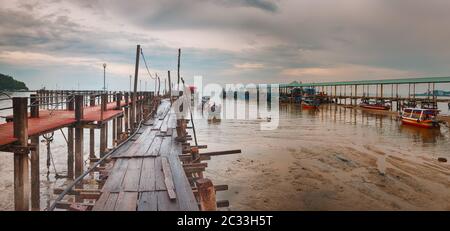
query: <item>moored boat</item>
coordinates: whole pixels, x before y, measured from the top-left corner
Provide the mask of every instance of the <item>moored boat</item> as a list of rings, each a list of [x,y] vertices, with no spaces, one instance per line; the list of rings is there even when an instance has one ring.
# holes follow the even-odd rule
[[[302,108],[307,109],[318,109],[319,105],[320,105],[318,100],[317,100],[313,98],[307,98],[303,99],[301,103],[302,107]]]
[[[435,109],[431,109],[411,108],[405,108],[401,114],[401,118],[402,124],[411,125],[418,127],[427,128],[439,128],[439,124],[436,118],[439,111],[439,110]]]
[[[376,110],[389,110],[391,107],[391,105],[387,104],[383,101],[379,100],[381,101],[364,100],[358,105],[362,108]]]

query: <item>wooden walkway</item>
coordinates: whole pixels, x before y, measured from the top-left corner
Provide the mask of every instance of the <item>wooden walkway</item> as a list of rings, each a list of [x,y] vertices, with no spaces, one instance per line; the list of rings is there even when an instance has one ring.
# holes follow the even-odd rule
[[[170,111],[170,102],[164,99],[159,107],[157,113],[153,119],[146,121],[143,127],[138,131],[140,134],[131,144],[118,150],[112,157],[114,164],[111,169],[108,177],[101,191],[102,193],[100,197],[96,202],[92,210],[99,211],[171,211],[175,210],[188,211],[200,210],[198,206],[190,185],[178,156],[182,153],[182,147],[181,143],[175,141],[176,133],[176,118],[174,113]]]
[[[72,125],[76,122],[75,115],[75,111],[65,110],[40,110],[39,114],[39,118],[28,118],[28,135],[31,136],[40,135],[65,127]],[[110,120],[123,114],[123,110],[115,110],[116,102],[111,102],[107,104],[107,111],[103,111],[103,117],[101,119],[100,106],[90,106],[84,108],[84,115],[83,122],[104,121]],[[0,146],[10,144],[18,140],[13,136],[13,122],[8,122],[6,123],[0,124]],[[120,105],[123,107],[128,105],[123,100]],[[12,116],[7,116],[7,119],[12,119]]]

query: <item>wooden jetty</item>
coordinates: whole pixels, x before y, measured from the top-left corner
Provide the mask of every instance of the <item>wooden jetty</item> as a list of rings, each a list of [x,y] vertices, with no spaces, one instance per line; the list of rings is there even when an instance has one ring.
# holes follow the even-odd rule
[[[188,141],[193,139],[187,132],[190,119],[177,119],[171,108],[171,100],[155,95],[151,92],[137,92],[134,98],[133,93],[121,92],[76,91],[56,91],[40,90],[29,98],[23,97],[12,98],[13,115],[5,117],[7,122],[0,125],[0,151],[14,152],[14,201],[16,210],[40,210],[39,145],[39,137],[57,130],[67,129],[67,180],[69,188],[55,188],[54,192],[58,197],[48,209],[83,210],[131,210],[135,211],[152,210],[215,210],[219,207],[228,206],[228,201],[216,201],[215,196],[216,191],[227,190],[227,185],[213,185],[211,181],[202,176],[208,164],[202,161],[209,160],[211,156],[240,153],[240,149],[221,152],[200,153],[198,149],[205,149],[207,145],[191,145]],[[84,163],[84,129],[89,129],[89,169]],[[100,129],[100,150],[95,150],[95,129]],[[108,132],[112,133],[112,148],[108,148]]]
[[[436,105],[439,102],[445,102],[450,103],[450,98],[442,97],[433,94],[438,84],[450,83],[450,77],[424,77],[422,78],[385,79],[383,80],[364,80],[352,81],[330,82],[306,83],[300,83],[280,84],[279,87],[280,100],[283,99],[289,103],[295,102],[293,94],[293,90],[299,88],[314,88],[316,92],[319,92],[321,96],[329,101],[338,104],[347,104],[347,99],[349,105],[357,105],[358,100],[367,99],[385,100],[386,101],[396,102],[397,106],[396,110],[400,111],[405,102],[413,102]],[[416,97],[416,87],[419,85],[426,86],[428,92],[433,92],[425,97]],[[401,96],[399,93],[399,86],[408,86],[407,96]],[[392,106],[390,110],[395,110]]]

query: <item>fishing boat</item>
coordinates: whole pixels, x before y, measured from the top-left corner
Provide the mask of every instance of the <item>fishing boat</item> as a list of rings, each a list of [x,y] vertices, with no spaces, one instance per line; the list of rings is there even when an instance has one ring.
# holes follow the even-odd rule
[[[302,108],[307,109],[318,109],[319,105],[320,105],[319,101],[313,98],[308,97],[308,98],[303,99],[301,103],[302,107]]]
[[[439,110],[435,109],[417,108],[405,108],[401,114],[400,116],[401,118],[402,124],[411,125],[424,128],[439,128],[439,124],[436,118],[439,111]]]
[[[359,105],[361,108],[377,110],[389,110],[391,107],[391,105],[386,103],[382,100],[374,101],[376,100],[371,100],[363,99],[361,103]]]

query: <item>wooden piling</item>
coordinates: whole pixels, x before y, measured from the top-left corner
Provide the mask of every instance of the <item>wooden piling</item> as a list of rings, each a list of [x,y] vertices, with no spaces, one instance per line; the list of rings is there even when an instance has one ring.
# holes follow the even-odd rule
[[[203,211],[216,211],[217,209],[216,198],[214,185],[213,185],[211,180],[204,178],[200,179],[197,179],[196,182],[198,193],[200,205],[200,209]]]
[[[18,139],[16,143],[19,147],[15,149],[14,154],[14,198],[15,210],[20,211],[25,211],[29,210],[30,189],[29,182],[29,173],[28,150],[28,118],[27,107],[28,99],[25,97],[13,97],[13,131],[14,137]]]
[[[104,123],[103,120],[103,112],[106,111],[107,97],[107,95],[106,94],[102,94],[101,97],[101,119],[100,124],[101,122],[100,133],[100,158],[103,157],[106,152],[107,146],[107,123]]]
[[[140,45],[137,45],[136,54],[135,70],[134,89],[132,97],[131,112],[130,121],[131,129],[134,130],[135,126],[136,119],[135,115],[136,111],[137,90],[138,75],[139,71],[140,51],[141,53]]]
[[[92,158],[96,158],[95,153],[95,130],[91,128],[89,131],[89,157]],[[95,106],[95,100],[96,96],[92,94],[90,96],[90,104],[88,104],[92,107]]]
[[[31,152],[30,164],[31,166],[31,210],[40,210],[40,176],[39,172],[40,168],[39,161],[39,135],[31,137],[31,142],[34,147]],[[32,94],[30,97],[30,102],[32,106],[30,112],[31,118],[39,118],[39,100],[38,95]]]
[[[75,118],[77,122],[75,129],[75,178],[79,176],[83,173],[83,128],[81,122],[82,124],[83,114],[83,95],[75,95]]]
[[[130,93],[126,92],[125,91],[124,98],[126,105],[124,109],[124,120],[125,132],[128,132],[129,128],[129,110],[130,112],[129,107],[129,94]]]

